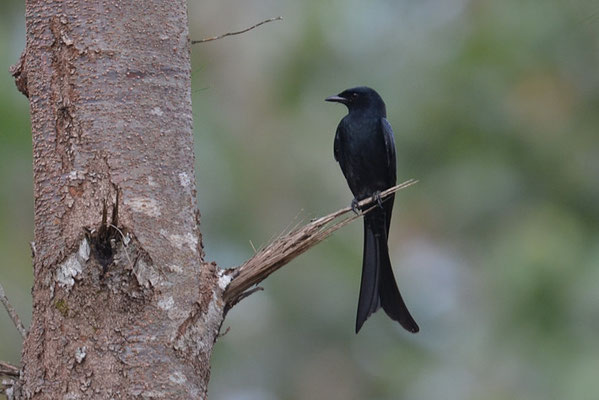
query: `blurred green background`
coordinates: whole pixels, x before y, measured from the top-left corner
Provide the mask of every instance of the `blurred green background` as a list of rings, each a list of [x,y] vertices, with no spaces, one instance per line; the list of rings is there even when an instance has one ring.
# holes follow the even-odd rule
[[[323,98],[359,84],[375,87],[385,99],[397,146],[399,181],[414,177],[421,182],[398,194],[390,237],[391,257],[400,288],[422,332],[410,335],[379,312],[369,319],[358,336],[353,333],[361,268],[362,226],[355,222],[269,278],[264,291],[251,296],[231,311],[223,326],[232,328],[215,346],[210,391],[211,399],[235,400],[374,399],[472,400],[519,399],[594,399],[599,391],[599,48],[599,3],[595,0],[413,0],[218,1],[189,3],[191,37],[197,39],[243,28],[278,14],[286,18],[245,34],[193,47],[193,95],[199,201],[206,254],[225,268],[241,264],[257,248],[285,229],[349,204],[352,197],[331,151],[335,129],[346,110],[340,105],[324,103]],[[7,72],[24,47],[24,6],[17,0],[3,0],[0,6],[0,194],[0,281],[28,325],[31,309],[32,172],[28,104]],[[0,310],[0,359],[19,362],[21,340],[4,312]]]

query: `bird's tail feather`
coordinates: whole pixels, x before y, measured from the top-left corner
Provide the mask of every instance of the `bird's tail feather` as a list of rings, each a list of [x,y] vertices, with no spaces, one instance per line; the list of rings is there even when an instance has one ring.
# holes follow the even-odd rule
[[[394,277],[388,252],[387,239],[387,231],[384,223],[385,219],[384,211],[374,210],[364,218],[364,243],[362,275],[356,325],[356,334],[370,315],[382,307],[389,317],[398,322],[407,330],[414,333],[419,331],[419,327],[410,314],[401,296]]]

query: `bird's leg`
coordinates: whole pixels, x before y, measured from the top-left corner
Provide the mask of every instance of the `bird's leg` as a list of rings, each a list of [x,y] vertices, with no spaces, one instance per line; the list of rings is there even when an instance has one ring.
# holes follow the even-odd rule
[[[359,201],[355,198],[353,198],[351,202],[351,208],[353,212],[357,215],[359,215],[361,211],[359,207]]]
[[[381,195],[381,191],[377,191],[373,193],[372,198],[373,202],[376,202],[377,206],[382,209],[383,207]]]

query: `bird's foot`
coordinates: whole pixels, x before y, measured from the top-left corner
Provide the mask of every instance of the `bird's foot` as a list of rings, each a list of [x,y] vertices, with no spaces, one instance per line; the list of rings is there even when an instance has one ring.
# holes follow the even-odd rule
[[[353,212],[357,215],[359,215],[361,211],[359,207],[359,202],[355,197],[351,202],[351,208]]]
[[[375,201],[378,206],[378,207],[382,209],[383,207],[381,195],[381,193],[380,191],[376,191],[372,196],[372,200],[374,203]]]

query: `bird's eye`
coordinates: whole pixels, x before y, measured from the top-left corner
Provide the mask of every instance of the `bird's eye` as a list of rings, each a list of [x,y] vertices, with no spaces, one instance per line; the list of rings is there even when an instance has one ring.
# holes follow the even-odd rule
[[[358,96],[358,93],[354,93],[356,92],[352,93],[352,97],[355,98],[359,97]]]

